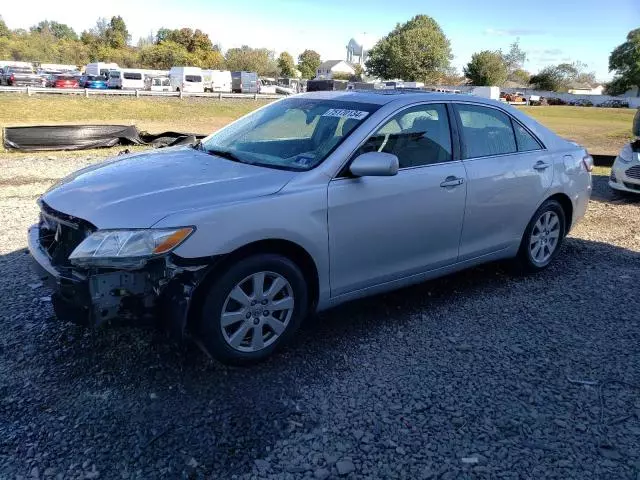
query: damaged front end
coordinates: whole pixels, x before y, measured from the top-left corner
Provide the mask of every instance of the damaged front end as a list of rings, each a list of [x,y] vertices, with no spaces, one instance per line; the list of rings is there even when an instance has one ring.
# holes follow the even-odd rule
[[[29,249],[40,277],[53,288],[52,302],[55,313],[60,318],[93,327],[116,321],[131,324],[159,319],[172,334],[182,338],[193,293],[209,270],[210,262],[186,261],[172,254],[172,250],[190,235],[192,228],[159,230],[100,231],[86,221],[58,212],[41,202],[40,222],[29,230]]]

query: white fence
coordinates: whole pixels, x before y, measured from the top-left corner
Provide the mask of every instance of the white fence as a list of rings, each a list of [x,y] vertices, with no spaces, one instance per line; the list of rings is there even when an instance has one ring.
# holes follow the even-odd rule
[[[511,93],[522,92],[527,99],[532,95],[542,96],[548,98],[559,98],[566,102],[574,101],[582,99],[591,101],[595,106],[609,100],[617,100],[627,102],[630,108],[640,108],[640,97],[629,97],[601,95],[578,94],[562,93],[538,90],[527,88],[500,88],[501,92]],[[464,93],[470,93],[474,86],[439,86],[433,88],[439,88],[451,90],[458,90]]]
[[[23,93],[29,96],[43,94],[53,94],[82,95],[86,97],[95,96],[118,96],[141,97],[153,96],[154,97],[176,97],[180,98],[193,97],[200,97],[218,99],[226,99],[230,98],[241,99],[266,100],[282,99],[285,95],[262,94],[222,93],[207,93],[177,92],[164,92],[140,90],[89,89],[54,88],[36,87],[9,87],[5,86],[0,88],[0,93]]]

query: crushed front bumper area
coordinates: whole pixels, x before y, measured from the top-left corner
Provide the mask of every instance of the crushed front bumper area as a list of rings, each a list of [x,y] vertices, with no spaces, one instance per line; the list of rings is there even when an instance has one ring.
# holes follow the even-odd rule
[[[144,320],[161,321],[172,334],[182,337],[185,331],[187,317],[194,291],[207,273],[209,265],[179,265],[177,259],[166,256],[149,261],[141,268],[132,271],[101,268],[91,269],[79,269],[69,266],[54,265],[46,250],[41,246],[39,226],[34,224],[28,231],[28,247],[33,261],[34,269],[40,278],[52,291],[52,304],[57,317],[66,320],[91,327],[95,327],[114,321],[123,321],[134,324]]]

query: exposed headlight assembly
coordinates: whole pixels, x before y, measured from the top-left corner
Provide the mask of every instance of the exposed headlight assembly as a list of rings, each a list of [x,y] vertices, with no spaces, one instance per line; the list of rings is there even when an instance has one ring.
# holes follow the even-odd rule
[[[76,247],[69,257],[71,263],[78,266],[119,267],[135,268],[143,265],[148,259],[163,255],[173,250],[189,237],[196,228],[190,227],[172,229],[145,229],[123,230],[98,230],[87,237]]]

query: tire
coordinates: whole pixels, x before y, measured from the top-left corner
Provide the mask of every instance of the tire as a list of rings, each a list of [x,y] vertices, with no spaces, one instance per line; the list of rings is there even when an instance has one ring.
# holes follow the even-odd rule
[[[515,262],[516,271],[520,273],[535,273],[546,269],[559,253],[566,233],[566,219],[564,210],[557,200],[546,200],[533,215],[524,233]]]
[[[258,254],[243,259],[232,265],[210,284],[197,323],[195,335],[201,346],[214,358],[224,363],[234,365],[248,365],[262,361],[289,342],[307,314],[308,306],[308,288],[305,278],[296,264],[284,256],[272,254]],[[253,288],[256,283],[262,283],[263,287],[257,296]],[[278,310],[279,306],[288,306],[292,303],[292,308]],[[223,312],[227,318],[227,325],[223,326]],[[242,304],[235,299],[242,299]],[[257,338],[262,336],[262,342]]]

